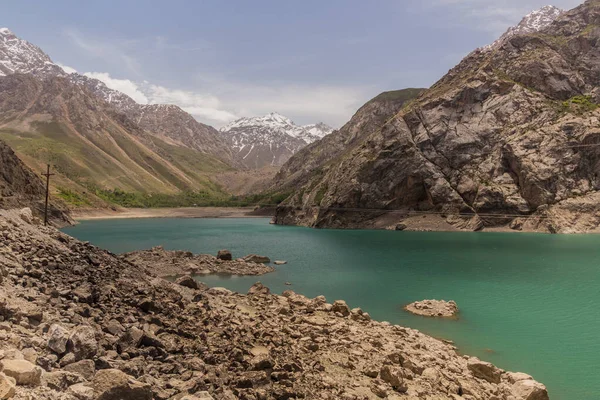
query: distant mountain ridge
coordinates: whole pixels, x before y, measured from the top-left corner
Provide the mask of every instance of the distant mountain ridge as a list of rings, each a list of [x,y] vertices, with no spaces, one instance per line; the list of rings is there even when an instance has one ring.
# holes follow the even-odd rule
[[[33,75],[39,78],[56,77],[62,77],[77,85],[85,86],[94,94],[125,114],[144,129],[176,145],[186,147],[215,156],[225,162],[233,163],[232,153],[215,128],[201,123],[179,107],[174,105],[140,104],[122,92],[111,89],[99,80],[76,73],[67,73],[38,47],[18,37],[7,28],[0,28],[0,76],[20,73]]]
[[[52,180],[53,196],[61,196],[73,205],[90,207],[107,205],[106,201],[112,201],[110,191],[132,194],[175,196],[183,192],[196,192],[211,198],[225,198],[227,194],[214,178],[216,174],[232,170],[235,163],[229,148],[216,129],[198,122],[190,115],[175,105],[139,105],[127,95],[109,88],[103,82],[75,73],[67,73],[37,46],[19,38],[4,27],[0,32],[0,140],[4,140],[25,164],[38,173],[44,169],[46,163],[51,164],[56,175]]]
[[[261,168],[265,166],[279,166],[286,162],[289,158],[305,146],[323,138],[331,133],[333,129],[325,124],[321,123],[302,126],[297,125],[287,117],[277,113],[271,113],[264,116],[238,119],[221,128],[220,132],[230,145],[234,153],[234,158],[244,165],[249,168]]]

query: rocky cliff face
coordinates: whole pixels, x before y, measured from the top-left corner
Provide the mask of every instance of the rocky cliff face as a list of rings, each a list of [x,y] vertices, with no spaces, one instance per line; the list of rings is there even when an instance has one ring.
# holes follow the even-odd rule
[[[371,100],[358,110],[349,122],[340,129],[302,149],[284,164],[275,178],[273,190],[286,190],[291,187],[295,187],[300,184],[305,184],[308,180],[316,178],[312,175],[322,175],[339,157],[348,152],[364,138],[378,129],[384,123],[402,108],[405,103],[414,99],[426,89],[406,89],[394,91],[384,92]]]
[[[271,113],[262,117],[242,118],[231,123],[220,129],[221,134],[229,144],[234,154],[234,158],[241,164],[249,168],[257,169],[267,166],[280,166],[301,149],[331,133],[333,129],[322,123],[303,126],[296,125],[288,118],[276,113]]]
[[[516,229],[574,232],[595,230],[600,222],[599,191],[600,129],[600,0],[589,0],[577,8],[564,14],[540,32],[511,36],[494,51],[475,51],[432,87],[382,125],[370,127],[358,144],[338,158],[322,175],[315,176],[278,209],[277,223],[345,227],[368,226],[395,226],[423,213],[437,217],[448,227],[474,229],[509,224]]]
[[[40,177],[34,173],[19,159],[8,145],[0,140],[0,209],[8,209],[29,207],[33,212],[34,216],[42,219],[44,213],[45,187]],[[60,226],[69,225],[71,221],[65,206],[52,200],[49,205],[49,219],[51,223]]]

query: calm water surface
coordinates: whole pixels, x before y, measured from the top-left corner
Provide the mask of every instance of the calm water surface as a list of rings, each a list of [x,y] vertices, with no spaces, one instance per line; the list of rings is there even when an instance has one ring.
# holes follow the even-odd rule
[[[552,400],[592,400],[600,397],[600,235],[555,235],[500,233],[437,233],[370,231],[317,230],[269,225],[267,219],[134,219],[125,220],[86,221],[75,227],[66,228],[65,232],[117,253],[163,245],[166,249],[179,249],[212,254],[223,248],[231,249],[235,257],[256,253],[288,261],[287,265],[277,267],[277,272],[260,277],[206,277],[202,280],[212,286],[222,286],[244,293],[255,281],[260,280],[276,292],[291,289],[311,297],[323,294],[330,300],[345,299],[351,307],[361,307],[375,318],[419,329],[431,335],[454,340],[462,352],[480,357],[506,369],[529,373],[548,386]],[[400,308],[407,303],[426,298],[456,300],[462,312],[458,321],[427,319],[407,314]]]

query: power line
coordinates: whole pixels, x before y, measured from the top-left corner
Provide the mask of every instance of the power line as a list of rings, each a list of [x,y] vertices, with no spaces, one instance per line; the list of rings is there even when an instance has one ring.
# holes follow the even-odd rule
[[[44,218],[44,225],[47,226],[48,216],[48,212],[49,192],[49,188],[50,176],[56,175],[51,173],[50,172],[50,166],[51,165],[47,164],[47,169],[46,173],[41,175],[46,177],[46,190],[45,197]]]

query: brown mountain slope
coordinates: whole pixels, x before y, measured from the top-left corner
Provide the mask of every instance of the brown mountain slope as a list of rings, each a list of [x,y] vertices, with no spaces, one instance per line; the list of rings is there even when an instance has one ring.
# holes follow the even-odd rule
[[[23,164],[8,145],[0,140],[0,209],[6,209],[30,207],[36,217],[43,218],[44,210],[45,187],[39,176],[33,173],[28,167]],[[49,203],[49,221],[58,226],[62,226],[70,224],[71,220],[64,205],[59,202],[53,201]]]
[[[124,191],[153,193],[176,193],[182,190],[205,191],[210,194],[221,194],[220,189],[210,181],[209,175],[231,169],[228,165],[213,157],[195,150],[170,144],[140,128],[136,123],[90,92],[84,87],[71,83],[67,78],[51,77],[39,80],[29,75],[11,75],[0,79],[0,138],[6,141],[31,168],[39,171],[45,163],[51,163],[58,172],[55,185],[82,193],[91,188],[108,189],[120,189]]]
[[[594,230],[600,223],[599,191],[600,152],[600,0],[588,0],[581,6],[565,14],[540,33],[512,37],[495,50],[474,52],[414,102],[403,108],[396,116],[361,140],[360,144],[337,160],[322,176],[315,176],[280,207],[277,216],[277,223],[315,226],[356,227],[364,226],[385,227],[402,222],[410,227],[416,212],[441,213],[447,227],[475,229],[511,223],[516,228],[569,232]],[[400,210],[393,214],[377,210]]]
[[[359,143],[361,139],[369,135],[401,109],[405,103],[412,100],[426,89],[404,89],[402,90],[384,92],[372,99],[359,109],[348,123],[340,129],[302,149],[287,162],[283,166],[275,178],[273,190],[284,190],[289,187],[294,187],[300,183],[304,184],[315,174],[321,174],[343,154],[348,152]]]

